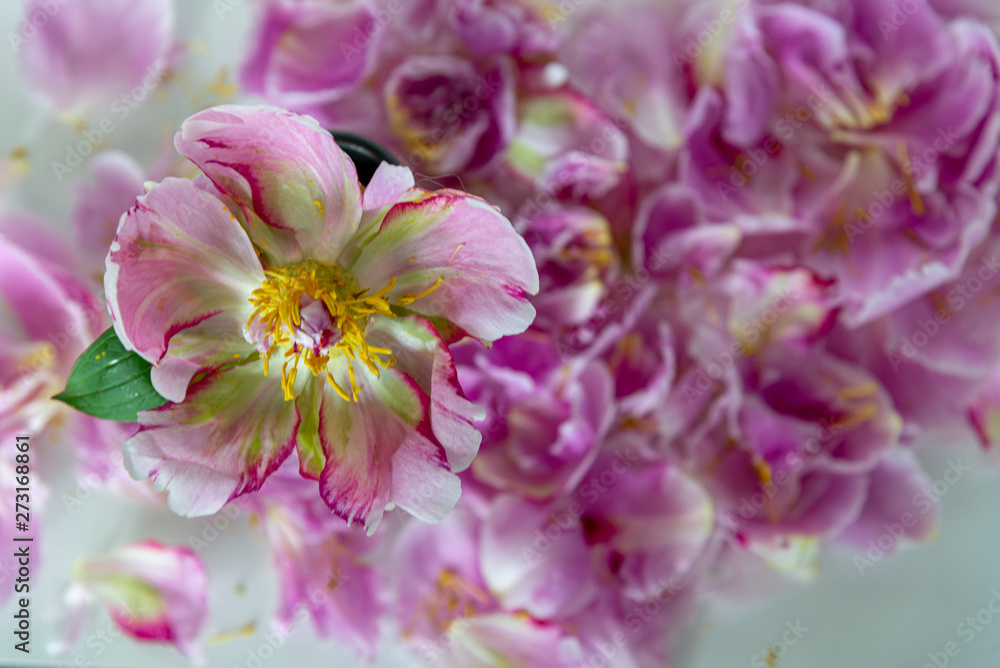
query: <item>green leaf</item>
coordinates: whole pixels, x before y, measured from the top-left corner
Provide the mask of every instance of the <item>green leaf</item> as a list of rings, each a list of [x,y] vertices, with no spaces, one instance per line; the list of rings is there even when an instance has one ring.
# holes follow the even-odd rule
[[[66,389],[53,397],[89,415],[104,419],[122,422],[136,421],[138,411],[158,408],[168,401],[156,392],[152,385],[150,374],[152,365],[134,352],[127,351],[117,337],[113,328],[109,328],[77,359],[69,376]]]

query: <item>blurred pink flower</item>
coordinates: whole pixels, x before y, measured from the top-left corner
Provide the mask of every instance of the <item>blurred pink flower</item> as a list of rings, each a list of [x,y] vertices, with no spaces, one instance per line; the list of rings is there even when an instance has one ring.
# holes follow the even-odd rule
[[[91,617],[93,604],[98,601],[105,606],[114,622],[128,635],[138,640],[171,643],[189,659],[199,662],[202,654],[197,639],[207,618],[207,581],[205,569],[200,559],[189,549],[164,545],[151,539],[122,546],[104,555],[86,558],[79,562],[74,571],[72,585],[65,595],[69,619],[63,638],[54,645],[55,650],[61,652],[71,648],[85,620]]]
[[[173,0],[74,0],[70,2],[53,2],[46,0],[25,0],[24,21],[37,30],[23,30],[24,35],[14,45],[22,72],[28,82],[56,111],[80,114],[102,110],[111,113],[116,99],[141,86],[143,98],[161,81],[173,47],[174,9]]]

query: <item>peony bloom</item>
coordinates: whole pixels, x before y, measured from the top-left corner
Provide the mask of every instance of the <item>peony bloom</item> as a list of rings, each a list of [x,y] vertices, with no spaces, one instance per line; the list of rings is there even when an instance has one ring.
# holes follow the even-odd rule
[[[520,56],[538,58],[552,35],[535,11],[519,3],[433,1],[417,3],[382,0],[353,0],[339,4],[316,0],[266,0],[252,34],[250,51],[240,73],[247,90],[265,97],[268,102],[315,116],[327,125],[364,134],[386,145],[419,171],[440,174],[466,170],[485,170],[503,151],[513,135]]]
[[[998,127],[1000,117],[1000,44],[986,27],[965,19],[944,22],[929,6],[920,3],[900,26],[892,22],[897,6],[888,1],[837,0],[828,7],[830,14],[791,4],[772,5],[762,12],[761,31],[770,53],[785,74],[777,108],[805,109],[808,123],[778,119],[773,128],[779,139],[797,145],[800,162],[830,186],[814,205],[808,263],[823,274],[837,277],[845,324],[854,328],[876,319],[955,279],[987,234],[996,214]]]
[[[390,127],[404,142],[410,161],[439,173],[482,168],[491,162],[509,143],[514,129],[514,75],[505,61],[479,71],[470,61],[453,56],[411,56],[393,70],[385,84],[384,92]]]
[[[161,80],[173,47],[174,9],[172,0],[84,0],[80,2],[50,2],[46,0],[28,0],[25,5],[24,22],[19,32],[12,41],[24,76],[53,109],[60,112],[82,112],[102,110],[108,115],[119,105],[125,109],[125,103],[120,96],[130,93],[129,105],[145,97]]]
[[[83,560],[76,567],[73,584],[66,592],[69,622],[64,637],[53,646],[54,651],[64,651],[75,641],[84,620],[90,616],[93,603],[100,602],[107,608],[114,622],[128,635],[139,640],[169,642],[192,660],[200,659],[201,652],[196,640],[207,617],[207,581],[204,565],[190,549],[164,545],[150,539],[126,545],[104,555]]]
[[[592,316],[608,285],[620,270],[609,223],[606,218],[592,209],[580,206],[554,207],[526,222],[522,232],[532,251],[539,271],[541,288],[538,295],[532,300],[538,314],[535,324],[536,328],[550,329],[564,324],[571,325],[581,323]]]
[[[414,187],[410,170],[383,164],[363,193],[353,164],[315,120],[272,108],[224,106],[203,111],[185,122],[174,143],[204,173],[193,181],[169,178],[151,188],[122,219],[108,258],[105,285],[115,329],[123,344],[151,362],[153,386],[172,403],[140,414],[141,431],[126,444],[126,466],[134,477],[154,477],[157,489],[168,489],[171,509],[186,516],[211,514],[231,499],[256,489],[297,448],[301,475],[319,481],[320,493],[331,509],[349,522],[357,519],[372,533],[386,510],[397,505],[424,521],[440,521],[461,494],[456,472],[469,466],[481,438],[472,425],[482,414],[461,392],[446,341],[468,335],[488,342],[527,329],[535,314],[526,297],[538,291],[538,276],[528,247],[499,212],[481,200],[456,191],[429,192]]]

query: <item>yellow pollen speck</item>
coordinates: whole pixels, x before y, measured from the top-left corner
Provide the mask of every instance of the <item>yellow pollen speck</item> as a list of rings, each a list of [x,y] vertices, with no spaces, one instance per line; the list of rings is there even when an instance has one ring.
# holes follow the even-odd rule
[[[757,477],[761,484],[766,484],[770,482],[772,478],[772,470],[765,460],[756,457],[752,463]]]
[[[229,631],[221,632],[209,637],[207,641],[209,645],[215,645],[224,644],[242,638],[252,636],[256,631],[256,625],[253,621],[240,628]]]
[[[846,401],[857,399],[866,398],[870,396],[878,394],[879,389],[877,384],[873,382],[869,382],[860,385],[843,388],[837,392],[837,398]]]
[[[924,204],[920,195],[915,186],[912,164],[910,160],[906,143],[901,140],[897,145],[897,150],[900,166],[900,170],[904,179],[910,201],[911,209],[915,215],[922,217],[925,215],[926,211]]]

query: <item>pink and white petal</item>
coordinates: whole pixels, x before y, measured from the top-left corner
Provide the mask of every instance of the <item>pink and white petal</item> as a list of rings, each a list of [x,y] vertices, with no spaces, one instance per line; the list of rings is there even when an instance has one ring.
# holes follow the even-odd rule
[[[409,167],[393,165],[383,162],[376,170],[363,194],[363,208],[365,212],[376,210],[395,204],[415,185],[413,174]]]
[[[275,471],[294,449],[300,418],[294,402],[285,402],[279,374],[264,377],[262,363],[255,362],[208,374],[190,385],[185,401],[138,413],[141,430],[124,445],[124,465],[134,479],[152,477],[156,491],[168,490],[168,506],[177,514],[189,517],[212,514],[232,499],[260,488],[266,478]]]
[[[300,246],[293,230],[281,229],[268,225],[252,210],[246,208],[236,200],[221,192],[204,173],[199,173],[192,181],[196,186],[225,203],[234,217],[242,226],[260,254],[265,266],[282,266],[287,258],[297,259],[301,256]]]
[[[312,118],[270,107],[259,106],[221,105],[198,113],[185,121],[175,139],[177,151],[194,162],[221,191],[255,213],[263,222],[272,227],[293,232],[299,246],[295,253],[279,259],[283,265],[306,257],[332,263],[359,226],[362,208],[361,189],[356,170],[350,159],[336,144],[331,135]]]
[[[124,546],[106,555],[85,560],[80,565],[75,577],[78,583],[104,603],[115,622],[128,634],[138,639],[171,642],[189,658],[196,659],[201,655],[195,641],[207,617],[207,581],[205,569],[199,557],[189,549],[164,545],[154,541],[141,541]]]
[[[559,525],[559,539],[542,551],[527,546],[553,527],[555,517],[562,517],[565,512],[561,507],[540,505],[512,495],[503,495],[494,502],[484,523],[481,536],[480,564],[483,577],[489,589],[508,610],[523,610],[537,619],[563,618],[579,612],[590,603],[597,593],[597,583],[589,560],[588,547],[581,524],[577,520],[568,526]]]
[[[339,261],[343,265],[353,264],[360,252],[378,229],[391,207],[400,202],[408,200],[421,191],[414,188],[415,184],[412,171],[407,167],[393,165],[383,162],[377,169],[363,193],[363,211],[361,220],[357,230],[342,250]]]
[[[480,199],[453,191],[439,191],[422,195],[394,206],[350,268],[359,284],[376,291],[395,277],[395,285],[387,298],[408,304],[412,296],[421,294],[440,282],[436,289],[407,306],[419,314],[444,317],[477,338],[491,340],[522,332],[533,322],[535,311],[526,296],[538,293],[539,280],[533,257],[526,243],[499,211]]]
[[[476,456],[483,436],[473,423],[483,421],[487,414],[482,407],[467,399],[459,383],[455,366],[450,350],[429,322],[417,315],[392,320],[381,318],[372,323],[367,331],[380,345],[384,340],[397,359],[396,367],[416,382],[423,392],[430,396],[430,420],[432,433],[445,450],[451,470],[456,473],[466,470]]]
[[[449,635],[452,639],[442,659],[441,665],[447,668],[482,668],[547,666],[551,668],[576,668],[584,664],[583,652],[577,639],[569,634],[558,625],[539,622],[525,615],[502,613],[495,613],[463,619],[463,632]]]
[[[346,401],[329,386],[325,386],[319,416],[319,435],[326,458],[326,464],[320,479],[320,493],[331,509],[350,523],[356,519],[362,522],[370,536],[377,528],[387,507],[396,504],[423,521],[437,522],[449,512],[460,496],[460,481],[449,469],[444,449],[433,439],[428,422],[429,399],[411,379],[395,368],[382,371],[378,380],[363,367],[357,374],[360,395],[357,402]],[[349,387],[345,367],[330,363],[330,371],[341,387]]]
[[[105,287],[116,333],[125,346],[155,364],[164,356],[173,335],[224,311],[232,311],[247,319],[252,311],[246,297],[263,283],[264,273],[249,238],[224,203],[184,179],[168,178],[138,199],[134,207],[123,216],[106,262]]]
[[[167,351],[163,357],[151,370],[151,379],[154,389],[163,397],[173,402],[182,402],[186,395],[188,386],[196,374],[210,368],[217,368],[243,359],[255,352],[242,335],[245,321],[236,310],[226,310],[175,334],[170,340]]]

